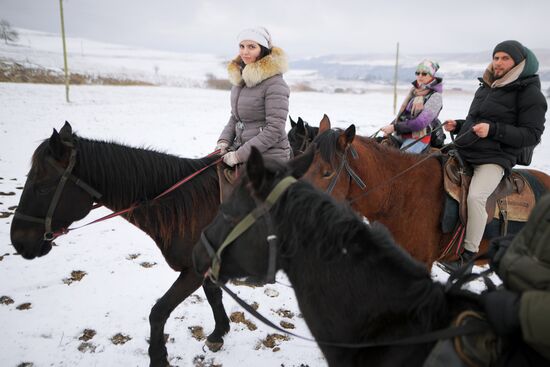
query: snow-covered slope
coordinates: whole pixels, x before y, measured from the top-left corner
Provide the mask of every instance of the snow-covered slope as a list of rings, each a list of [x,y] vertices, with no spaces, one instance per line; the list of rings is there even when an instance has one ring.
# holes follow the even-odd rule
[[[67,37],[68,64],[71,72],[99,76],[143,81],[155,84],[178,86],[202,86],[208,73],[220,77],[225,77],[224,59],[216,56],[207,54],[179,53],[138,48],[98,42],[86,39]],[[40,67],[63,72],[63,54],[61,37],[59,35],[22,29],[18,29],[20,36],[17,43],[0,43],[0,60],[4,60],[19,63],[29,67]]]

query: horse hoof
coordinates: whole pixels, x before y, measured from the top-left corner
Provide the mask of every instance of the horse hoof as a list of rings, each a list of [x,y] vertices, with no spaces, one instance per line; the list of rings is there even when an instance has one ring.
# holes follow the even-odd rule
[[[210,351],[215,352],[219,351],[222,347],[223,345],[223,341],[221,342],[212,342],[207,340],[206,339],[205,344],[208,348]]]

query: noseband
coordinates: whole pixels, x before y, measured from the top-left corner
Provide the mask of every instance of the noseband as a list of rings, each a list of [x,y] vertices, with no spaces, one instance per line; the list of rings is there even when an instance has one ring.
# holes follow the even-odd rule
[[[63,141],[63,144],[71,148],[69,162],[66,168],[61,167],[58,162],[54,160],[50,155],[45,160],[54,167],[61,175],[54,194],[48,208],[45,218],[36,217],[25,214],[18,210],[15,211],[14,218],[45,225],[45,231],[43,239],[46,241],[53,241],[59,234],[53,232],[52,227],[53,215],[59,201],[67,180],[71,180],[78,186],[98,200],[102,195],[96,190],[89,185],[72,174],[72,171],[76,163],[77,150],[72,142]],[[60,232],[63,233],[63,228]]]
[[[228,246],[245,232],[261,217],[265,216],[268,228],[268,233],[267,240],[269,248],[269,252],[268,267],[266,277],[266,282],[271,283],[275,282],[276,260],[276,253],[277,237],[274,233],[273,226],[269,212],[272,207],[290,185],[296,182],[295,177],[287,176],[278,183],[273,189],[262,204],[258,206],[242,219],[230,232],[220,246],[217,251],[215,249],[207,238],[204,231],[201,234],[201,242],[207,251],[211,260],[211,266],[208,274],[213,281],[218,281],[221,264],[221,255],[224,249]]]
[[[332,193],[340,175],[344,168],[348,174],[356,183],[361,189],[365,191],[366,185],[361,179],[357,173],[351,168],[347,159],[347,154],[348,150],[350,151],[353,159],[357,159],[358,155],[355,149],[352,145],[347,145],[342,155],[338,154],[341,159],[340,164],[326,191],[329,195]]]

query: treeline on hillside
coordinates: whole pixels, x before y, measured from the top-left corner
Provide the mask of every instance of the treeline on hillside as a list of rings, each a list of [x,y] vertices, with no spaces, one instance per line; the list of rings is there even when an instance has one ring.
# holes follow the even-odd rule
[[[0,61],[0,82],[26,83],[65,84],[65,77],[63,72],[44,68],[34,67],[28,67],[18,63],[4,62]],[[70,73],[70,84],[75,85],[93,84],[106,85],[115,85],[138,86],[153,85],[152,83],[136,80],[120,78],[108,77],[97,75],[91,75],[76,73]]]

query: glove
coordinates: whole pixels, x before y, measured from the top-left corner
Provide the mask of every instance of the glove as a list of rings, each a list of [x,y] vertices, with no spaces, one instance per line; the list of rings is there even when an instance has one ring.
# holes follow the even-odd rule
[[[507,236],[495,238],[496,239],[491,240],[487,254],[489,258],[490,268],[498,274],[499,274],[499,270],[500,262],[510,246],[512,242],[516,235],[507,235]]]
[[[215,149],[216,150],[220,150],[220,155],[223,155],[227,153],[227,149],[229,146],[229,144],[225,141],[221,140],[219,141],[218,141],[216,146]]]
[[[490,291],[482,294],[481,301],[484,307],[489,322],[497,334],[503,336],[521,332],[521,328],[519,316],[520,300],[520,294],[504,289],[500,289],[495,291]]]
[[[223,156],[223,162],[229,166],[232,167],[239,163],[240,163],[238,159],[237,153],[236,151],[232,151],[227,153]]]

